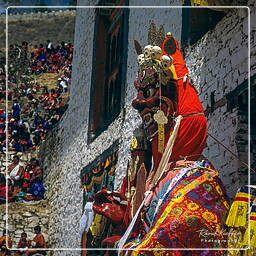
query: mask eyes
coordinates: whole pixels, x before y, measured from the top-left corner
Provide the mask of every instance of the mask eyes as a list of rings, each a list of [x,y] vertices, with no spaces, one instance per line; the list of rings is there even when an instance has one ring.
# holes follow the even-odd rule
[[[146,89],[148,90],[144,90],[143,94],[144,96],[144,98],[146,98],[150,97],[150,90]]]

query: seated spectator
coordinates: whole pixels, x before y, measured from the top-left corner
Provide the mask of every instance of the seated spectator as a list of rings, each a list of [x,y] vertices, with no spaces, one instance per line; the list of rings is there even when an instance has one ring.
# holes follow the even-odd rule
[[[20,135],[19,138],[20,138],[21,150],[23,152],[27,151],[29,148],[33,146],[33,144],[30,138],[30,133],[28,132],[28,128],[26,127],[24,123],[23,123],[21,127]]]
[[[50,118],[48,114],[45,114],[44,118],[43,119],[42,126],[43,130],[50,130],[51,126]]]
[[[49,54],[51,54],[53,50],[53,45],[51,41],[49,40],[47,40],[46,47],[46,52]]]
[[[68,84],[67,86],[67,82],[64,78],[62,81],[61,79],[59,86],[60,84],[60,88],[61,88],[63,92],[67,92]]]
[[[16,155],[13,157],[12,164],[9,165],[7,170],[7,174],[6,178],[9,180],[11,189],[12,196],[15,196],[20,190],[21,192],[22,182],[23,184],[24,168],[19,163],[20,159],[19,156]]]
[[[39,49],[38,47],[38,51],[41,55],[42,52],[43,54],[45,50],[43,44],[40,44]]]
[[[20,119],[20,115],[21,111],[20,105],[16,99],[15,101],[12,108],[13,110],[13,117],[18,120]]]
[[[56,109],[53,113],[53,115],[50,120],[53,126],[56,125],[60,118],[59,114],[58,116]]]
[[[41,250],[39,249],[46,248],[46,244],[45,239],[42,233],[41,232],[41,228],[40,226],[36,226],[35,228],[34,226],[34,231],[36,235],[35,236],[30,242],[33,249],[32,250],[28,250],[27,253],[28,256],[31,256],[35,254],[39,254],[46,255],[46,251],[45,250]]]
[[[39,163],[37,159],[33,158],[30,161],[29,165],[26,167],[25,174],[26,178],[24,180],[24,184],[23,186],[31,196],[29,199],[30,200],[41,200],[44,196],[45,190],[42,184],[43,177],[43,173],[42,169],[39,165]],[[26,189],[25,187],[26,185]]]
[[[27,238],[27,233],[23,232],[22,234],[21,232],[21,237],[18,244],[18,248],[22,250],[20,250],[15,254],[17,255],[15,256],[26,255],[26,251],[29,247],[30,249],[30,242]]]
[[[8,236],[8,232],[5,228],[3,231],[3,234],[1,238],[0,236],[0,247],[1,249],[0,256],[6,256],[11,255],[11,251],[6,248],[11,248],[12,246],[12,239]]]
[[[12,149],[16,151],[17,152],[21,152],[22,151],[22,147],[20,141],[17,139],[12,139],[11,143],[12,147]]]
[[[22,191],[27,192],[28,190],[28,188],[30,184],[30,179],[31,173],[30,175],[31,167],[28,165],[27,165],[24,171],[23,181],[22,186]]]
[[[38,52],[38,47],[36,44],[33,49],[31,51],[31,58],[33,58]]]
[[[35,145],[39,145],[42,140],[44,140],[45,134],[45,132],[42,126],[42,124],[39,124],[34,133],[34,135],[35,133],[34,140]]]
[[[0,129],[3,130],[5,129],[5,118],[2,116],[0,116]]]
[[[1,174],[0,172],[0,204],[2,204],[6,202],[6,180],[4,174]],[[12,192],[11,191],[11,187],[8,187],[8,192],[9,196],[8,200],[11,199]]]
[[[39,161],[37,159],[33,158],[31,158],[29,166],[30,168],[30,172],[29,170],[30,176],[30,184],[37,183],[41,184],[42,183],[43,175],[43,171],[41,167],[39,165]]]
[[[20,181],[21,182],[23,177],[24,171],[24,169],[22,165],[19,164],[20,160],[19,156],[15,155],[12,160],[12,164],[9,165],[7,171],[8,176],[7,178],[11,179],[16,185],[20,186],[21,185]]]

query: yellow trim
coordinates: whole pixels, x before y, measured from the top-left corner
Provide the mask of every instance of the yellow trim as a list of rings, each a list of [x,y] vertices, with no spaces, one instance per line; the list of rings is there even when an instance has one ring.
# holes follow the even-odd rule
[[[169,68],[169,69],[172,73],[173,74],[173,78],[174,80],[178,80],[178,78],[174,65],[172,64]]]
[[[238,192],[235,197],[236,199],[236,197],[240,197],[251,198],[249,197],[255,198],[255,196],[251,194],[240,192]]]
[[[208,6],[209,4],[207,0],[191,0],[191,5],[194,6]]]

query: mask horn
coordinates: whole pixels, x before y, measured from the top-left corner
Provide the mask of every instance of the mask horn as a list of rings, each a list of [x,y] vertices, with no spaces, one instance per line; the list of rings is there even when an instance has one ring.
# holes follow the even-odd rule
[[[137,40],[134,40],[135,49],[138,55],[142,54],[143,53],[141,45]]]

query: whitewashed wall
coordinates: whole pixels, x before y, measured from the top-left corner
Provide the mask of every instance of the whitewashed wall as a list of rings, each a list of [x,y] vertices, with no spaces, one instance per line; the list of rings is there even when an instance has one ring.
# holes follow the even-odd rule
[[[248,42],[248,31],[249,25],[248,20],[249,12],[249,8],[238,8],[231,11],[219,22],[213,31],[209,31],[206,35],[193,46],[186,51],[186,60],[192,77],[200,87],[200,97],[203,103],[204,108],[211,106],[210,99],[211,92],[214,92],[216,102],[221,99],[248,78],[248,57],[249,53]],[[212,138],[208,137],[207,143],[207,147],[204,151],[205,156],[209,158],[217,169],[220,171],[220,174],[230,196],[233,196],[237,189],[242,185],[247,184],[247,177],[239,175],[239,171],[241,167],[237,159],[221,146],[216,143]],[[231,112],[227,111],[227,103],[223,106],[218,108],[208,116],[209,129],[209,133],[215,137],[229,148],[231,151],[240,156],[242,152],[238,152],[238,147],[236,139],[237,133],[240,128],[238,113],[237,109],[233,109]],[[244,133],[244,142],[246,143],[248,133],[246,125],[240,133]],[[255,36],[253,34],[251,51],[255,52]],[[255,9],[251,9],[251,15],[252,25],[255,18]],[[247,161],[246,156],[248,153],[248,146],[243,148],[245,155],[242,160]],[[251,65],[255,67],[255,58],[251,58]]]

